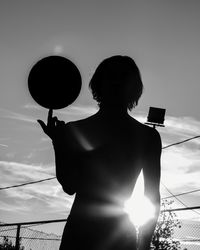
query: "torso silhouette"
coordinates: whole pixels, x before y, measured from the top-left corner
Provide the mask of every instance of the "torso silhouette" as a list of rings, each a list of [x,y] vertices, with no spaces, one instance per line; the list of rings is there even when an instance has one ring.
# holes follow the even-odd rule
[[[118,115],[106,113],[100,111],[88,118],[75,122],[71,122],[66,125],[66,140],[68,140],[66,148],[66,166],[61,182],[65,191],[65,178],[68,174],[68,166],[77,170],[76,178],[73,182],[74,191],[76,195],[63,235],[62,243],[60,249],[66,249],[109,250],[132,250],[136,249],[136,232],[134,227],[123,210],[123,204],[131,195],[138,176],[142,168],[147,162],[146,156],[148,136],[152,129],[138,122],[126,113]]]

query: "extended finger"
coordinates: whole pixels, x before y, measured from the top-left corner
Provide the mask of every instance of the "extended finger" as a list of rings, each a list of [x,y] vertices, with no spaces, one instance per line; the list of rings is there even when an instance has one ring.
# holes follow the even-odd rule
[[[49,109],[47,121],[47,124],[50,125],[52,121],[53,111],[53,109]]]
[[[56,126],[58,122],[58,118],[55,116],[56,117],[52,117],[51,121],[51,125],[55,127]]]

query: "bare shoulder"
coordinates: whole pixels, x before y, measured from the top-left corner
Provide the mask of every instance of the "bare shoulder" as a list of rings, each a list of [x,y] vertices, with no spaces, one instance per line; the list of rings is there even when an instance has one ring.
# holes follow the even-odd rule
[[[143,135],[150,136],[156,136],[156,134],[159,135],[158,131],[157,130],[142,123],[132,117],[131,118],[132,126],[133,126],[139,130],[142,131],[140,132],[145,134]]]
[[[72,139],[76,138],[79,135],[77,134],[83,133],[87,134],[86,130],[87,131],[90,131],[93,123],[93,116],[89,116],[89,117],[82,119],[74,121],[67,122],[65,126],[65,130],[68,135],[73,137]]]
[[[142,125],[144,126],[145,133],[149,139],[155,141],[159,141],[160,139],[160,135],[158,131],[157,130],[146,125]]]
[[[94,115],[87,117],[79,120],[67,122],[66,125],[66,129],[70,129],[69,130],[74,128],[76,127],[80,127],[90,124],[94,119]]]
[[[141,123],[138,121],[134,119],[132,119],[133,125],[138,133],[138,137],[140,134],[143,143],[146,145],[146,148],[157,148],[158,150],[161,149],[161,138],[159,132],[155,129],[146,125]]]
[[[147,150],[149,153],[153,151],[158,154],[160,154],[162,149],[161,137],[160,136],[159,132],[155,129],[148,126],[144,125],[145,127],[146,143]]]

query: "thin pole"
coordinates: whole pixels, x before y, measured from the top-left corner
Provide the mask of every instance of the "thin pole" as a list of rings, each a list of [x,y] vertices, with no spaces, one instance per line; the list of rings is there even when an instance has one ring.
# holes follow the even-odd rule
[[[16,239],[15,250],[20,250],[20,232],[21,224],[18,224],[17,227]]]

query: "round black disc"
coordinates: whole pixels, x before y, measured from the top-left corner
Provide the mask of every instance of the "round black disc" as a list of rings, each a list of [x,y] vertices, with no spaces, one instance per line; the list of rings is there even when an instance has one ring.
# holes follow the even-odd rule
[[[81,89],[82,82],[80,73],[76,65],[66,58],[61,56],[49,56],[42,59],[35,64],[32,68],[29,74],[28,79],[28,87],[31,95],[36,102],[40,105],[46,108],[51,109],[60,109],[66,107],[75,101],[79,94]]]

